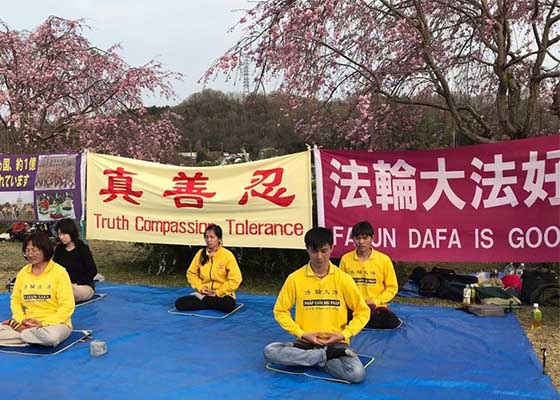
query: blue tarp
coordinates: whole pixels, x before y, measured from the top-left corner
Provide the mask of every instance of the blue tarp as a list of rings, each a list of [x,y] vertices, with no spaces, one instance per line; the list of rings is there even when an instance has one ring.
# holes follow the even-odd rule
[[[399,287],[399,292],[398,290],[397,296],[402,297],[414,298],[418,298],[423,297],[418,293],[419,287],[416,283],[410,280],[403,285],[403,286]]]
[[[352,340],[352,346],[357,352],[374,355],[376,361],[369,367],[366,381],[358,385],[348,385],[270,372],[265,369],[262,348],[271,341],[288,341],[292,339],[276,324],[272,315],[274,296],[238,294],[238,300],[245,303],[245,307],[227,319],[215,320],[174,315],[167,312],[178,296],[188,293],[185,289],[103,284],[98,288],[109,295],[104,299],[77,309],[73,318],[75,329],[93,329],[93,338],[107,342],[108,354],[98,358],[89,356],[89,344],[78,344],[61,354],[49,357],[33,357],[0,353],[0,372],[3,398],[150,399],[285,399],[297,397],[307,399],[468,399],[556,399],[560,398],[549,377],[542,374],[542,367],[515,316],[482,318],[448,308],[394,304],[393,309],[405,322],[400,330],[387,332],[371,331],[361,333]],[[9,295],[4,293],[0,297],[0,316],[9,317]]]

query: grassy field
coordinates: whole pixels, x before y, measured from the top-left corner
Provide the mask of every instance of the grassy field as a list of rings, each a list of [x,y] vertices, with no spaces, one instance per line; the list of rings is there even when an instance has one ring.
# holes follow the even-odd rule
[[[91,241],[90,245],[100,272],[108,281],[117,283],[136,284],[170,287],[186,287],[186,277],[181,273],[163,273],[159,275],[149,274],[145,250],[139,248],[130,243],[118,242]],[[539,329],[531,330],[530,307],[525,305],[515,313],[540,359],[542,347],[547,349],[547,372],[551,377],[556,387],[560,389],[560,308],[542,307],[544,325]],[[3,283],[14,276],[24,263],[21,253],[21,243],[7,242],[0,242],[0,282]],[[276,295],[283,283],[284,277],[277,277],[265,280],[252,280],[246,276],[240,290],[244,292]],[[405,298],[396,297],[395,302],[431,306],[457,307],[459,303],[438,299],[427,298],[423,299]],[[494,268],[502,268],[502,265],[480,264],[449,264],[444,266],[453,269],[458,272],[472,272],[482,270],[488,271]],[[396,268],[400,284],[405,282],[411,271],[416,265],[421,265],[430,271],[432,264],[423,264],[399,263]],[[8,317],[1,314],[0,318]],[[506,336],[503,342],[507,342]]]

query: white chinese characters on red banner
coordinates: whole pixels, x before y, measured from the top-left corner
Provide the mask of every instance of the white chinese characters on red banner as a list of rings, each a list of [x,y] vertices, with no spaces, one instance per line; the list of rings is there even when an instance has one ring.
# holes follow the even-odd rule
[[[560,142],[558,135],[525,140],[445,150],[416,152],[380,152],[320,151],[321,175],[316,178],[322,180],[319,204],[319,223],[333,229],[337,240],[335,252],[338,256],[351,247],[348,232],[354,222],[367,219],[378,229],[377,244],[398,260],[455,261],[558,261],[560,257]]]

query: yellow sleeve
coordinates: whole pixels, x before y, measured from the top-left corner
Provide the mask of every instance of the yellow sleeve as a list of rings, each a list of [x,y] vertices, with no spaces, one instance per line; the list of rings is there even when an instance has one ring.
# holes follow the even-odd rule
[[[75,308],[75,303],[71,281],[67,272],[62,267],[57,278],[56,295],[58,306],[57,310],[51,315],[43,321],[44,325],[54,325],[64,323],[70,320]]]
[[[398,291],[398,282],[394,268],[390,258],[387,257],[387,261],[384,265],[384,283],[385,289],[374,299],[375,305],[387,304],[394,298]]]
[[[277,298],[273,311],[275,319],[283,329],[300,339],[304,333],[303,329],[292,319],[291,310],[296,300],[296,284],[291,274],[286,280]]]
[[[242,275],[239,267],[234,255],[230,253],[228,259],[226,266],[227,270],[227,279],[220,288],[216,290],[216,296],[221,297],[228,295],[232,295],[235,291],[240,285],[242,281]]]
[[[344,298],[346,304],[353,312],[353,318],[349,322],[341,333],[347,341],[348,340],[359,333],[369,321],[371,311],[369,307],[366,303],[352,277],[344,273],[342,278],[343,286],[342,284]]]
[[[22,271],[20,271],[17,276],[11,296],[10,301],[10,305],[12,313],[12,319],[16,320],[17,322],[21,323],[25,317],[22,306],[21,298],[22,294],[21,295],[21,290],[23,283]]]
[[[206,251],[203,249],[196,253],[186,273],[187,281],[191,287],[199,292],[202,290],[203,285],[202,281],[199,276],[199,270],[200,266],[199,262],[200,256],[202,251]]]
[[[339,269],[340,269],[345,272],[346,272],[346,267],[345,256],[343,256],[340,260],[339,265]]]

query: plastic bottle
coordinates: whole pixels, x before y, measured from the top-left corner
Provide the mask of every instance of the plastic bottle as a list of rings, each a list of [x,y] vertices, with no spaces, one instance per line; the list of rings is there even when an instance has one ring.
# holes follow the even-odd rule
[[[99,340],[93,340],[90,344],[90,355],[96,357],[104,355],[107,351],[107,347],[106,342]]]
[[[504,273],[505,275],[509,275],[515,273],[516,271],[516,269],[513,262],[509,262],[504,269]]]
[[[466,285],[463,291],[463,304],[467,304],[465,305],[471,304],[471,290],[470,285]]]
[[[532,320],[531,329],[536,329],[542,326],[542,312],[539,308],[539,307],[538,303],[534,303],[532,311],[531,310]]]
[[[475,284],[471,284],[470,286],[471,294],[471,298],[470,302],[471,304],[475,304],[476,302],[476,296],[477,292],[476,290],[476,286]]]

